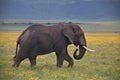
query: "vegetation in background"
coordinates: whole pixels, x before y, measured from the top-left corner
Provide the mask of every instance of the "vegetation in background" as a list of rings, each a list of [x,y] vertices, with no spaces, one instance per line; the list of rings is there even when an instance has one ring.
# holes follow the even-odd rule
[[[76,20],[0,20],[0,31],[21,31],[25,30],[28,26],[35,24],[51,25],[53,25],[59,23],[75,23],[79,25],[80,25],[85,32],[93,32],[91,33],[95,32],[104,33],[102,32],[107,33],[120,33],[120,21],[103,22],[89,22],[85,21],[87,22]]]

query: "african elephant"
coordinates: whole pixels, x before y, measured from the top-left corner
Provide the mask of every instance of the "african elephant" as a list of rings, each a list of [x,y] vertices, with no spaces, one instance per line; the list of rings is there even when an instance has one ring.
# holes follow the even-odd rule
[[[62,67],[63,63],[64,59],[65,60],[69,63],[68,67],[72,67],[74,63],[72,58],[70,57],[68,53],[67,48],[69,44],[74,44],[76,47],[79,46],[79,54],[77,55],[78,48],[75,50],[73,55],[75,59],[79,60],[80,59],[83,57],[86,51],[86,49],[91,50],[86,47],[87,46],[85,36],[83,31],[78,25],[70,23],[68,24],[63,23],[65,24],[60,23],[62,24],[57,24],[52,26],[38,25],[33,25],[29,27],[24,31],[23,32],[18,38],[16,46],[16,54],[14,58],[14,62],[13,67],[18,67],[21,62],[22,61],[27,58],[30,60],[31,66],[35,66],[36,64],[36,57],[39,55],[48,54],[46,53],[54,52],[56,53],[57,61],[57,67]],[[19,47],[19,51],[18,49]]]

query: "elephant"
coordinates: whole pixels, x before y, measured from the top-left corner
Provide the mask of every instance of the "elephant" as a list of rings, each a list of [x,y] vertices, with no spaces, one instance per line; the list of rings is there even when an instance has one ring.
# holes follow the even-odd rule
[[[60,24],[50,25],[34,25],[30,26],[22,32],[22,33],[18,38],[16,44],[16,50],[14,58],[14,62],[12,66],[15,67],[19,67],[20,63],[25,59],[28,58],[31,64],[31,66],[35,66],[36,64],[36,59],[38,55],[42,55],[47,54],[53,52],[55,52],[57,60],[56,66],[58,67],[62,67],[63,63],[64,59],[65,60],[69,63],[68,66],[69,67],[73,67],[74,63],[73,59],[69,56],[67,49],[67,48],[69,44],[73,44],[77,47],[73,54],[73,57],[77,60],[81,59],[84,55],[86,51],[87,50],[92,51],[92,50],[87,48],[87,45],[85,37],[84,32],[80,27],[79,25],[71,23],[58,23]],[[77,56],[77,52],[79,49],[79,53]]]

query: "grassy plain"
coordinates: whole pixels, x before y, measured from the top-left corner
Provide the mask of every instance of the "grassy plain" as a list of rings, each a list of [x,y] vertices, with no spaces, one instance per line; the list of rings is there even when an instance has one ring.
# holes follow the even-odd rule
[[[88,47],[95,49],[95,53],[87,52],[86,53],[82,60],[74,60],[74,67],[72,68],[67,68],[67,62],[64,62],[64,64],[63,68],[57,68],[56,65],[56,57],[54,53],[46,55],[38,56],[37,61],[37,66],[35,67],[31,67],[29,66],[30,64],[28,60],[29,59],[24,60],[21,64],[19,68],[12,68],[11,65],[13,64],[13,60],[12,59],[15,53],[15,43],[17,38],[21,32],[9,31],[5,32],[6,31],[0,32],[0,80],[119,80],[120,78],[120,34],[118,33],[85,33],[88,45]],[[68,47],[69,53],[70,54],[72,58],[73,52],[75,49],[76,48],[72,45],[71,45]]]

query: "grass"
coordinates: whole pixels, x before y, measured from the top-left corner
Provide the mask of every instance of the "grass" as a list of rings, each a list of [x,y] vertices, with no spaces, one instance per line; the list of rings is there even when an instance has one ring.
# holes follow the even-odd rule
[[[64,62],[64,64],[62,68],[57,68],[56,65],[56,57],[54,53],[40,56],[38,56],[37,61],[37,66],[35,67],[30,67],[30,63],[29,63],[28,59],[24,60],[21,64],[19,68],[12,68],[11,65],[13,64],[13,60],[12,59],[15,53],[15,43],[17,38],[20,34],[20,32],[16,32],[12,31],[13,32],[6,31],[8,32],[0,32],[0,80],[119,80],[120,78],[120,34],[118,33],[85,33],[88,45],[88,47],[95,49],[95,53],[87,52],[86,53],[82,60],[74,60],[74,64],[73,68],[67,68],[67,62]],[[68,47],[69,53],[73,59],[73,54],[72,54],[75,49],[76,48],[72,45],[71,45]]]

